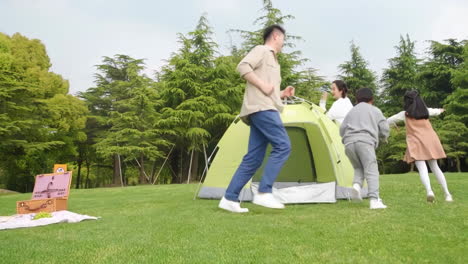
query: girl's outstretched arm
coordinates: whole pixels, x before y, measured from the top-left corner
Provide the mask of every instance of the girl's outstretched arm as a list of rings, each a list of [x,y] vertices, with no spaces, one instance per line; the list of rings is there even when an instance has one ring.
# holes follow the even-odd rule
[[[390,127],[391,125],[396,126],[397,123],[405,121],[405,111],[402,111],[388,118],[387,121]]]
[[[437,116],[439,115],[445,111],[445,109],[441,108],[428,108],[429,116]]]

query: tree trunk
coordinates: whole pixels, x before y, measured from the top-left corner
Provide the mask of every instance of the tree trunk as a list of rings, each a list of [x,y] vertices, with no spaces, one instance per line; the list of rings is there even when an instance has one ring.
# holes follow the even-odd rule
[[[116,156],[118,157],[119,171],[119,175],[120,183],[121,187],[124,187],[124,181],[122,171],[122,167],[121,158],[119,154]]]
[[[156,182],[161,172],[169,158],[174,148],[174,146],[173,146],[167,155],[158,172],[156,176],[157,177],[154,177],[154,173],[156,173],[155,166],[156,168],[156,161],[154,161],[153,166],[153,171],[151,177],[151,183],[154,185]],[[168,165],[169,169],[171,169],[171,167],[172,166]]]
[[[121,165],[119,161],[119,158],[117,154],[115,154],[114,157],[114,164],[113,166],[114,170],[113,175],[113,179],[112,184],[116,186],[121,184],[121,174],[120,176],[121,169]]]
[[[171,183],[178,183],[179,177],[178,172],[179,172],[178,168],[179,160],[180,151],[176,148],[174,151],[174,153],[170,159],[169,162],[169,166],[172,172],[173,172],[172,176]]]
[[[155,176],[156,172],[157,160],[156,158],[152,163],[151,172],[149,176],[150,178],[150,183],[154,184]]]
[[[183,160],[184,152],[182,151],[180,151],[180,158],[177,170],[178,171],[178,175],[179,181],[177,182],[182,183],[183,181]]]
[[[415,163],[414,162],[410,164],[410,172],[414,172]]]
[[[87,170],[86,175],[85,184],[85,188],[89,188],[89,182],[90,166],[90,162],[88,161],[87,160],[86,165]]]
[[[456,157],[456,162],[457,170],[460,174],[461,171],[461,169],[460,158],[458,157]]]
[[[78,162],[78,170],[76,184],[75,188],[78,189],[80,188],[81,175],[81,171],[82,163],[83,163],[81,158],[79,158],[77,164]]]
[[[192,168],[191,172],[191,176],[193,180],[199,180],[198,170],[199,166],[199,152],[195,151],[193,157]]]
[[[140,184],[144,184],[147,183],[146,176],[145,178],[144,163],[144,158],[143,154],[140,155],[139,168],[139,182]]]
[[[188,170],[187,183],[187,184],[190,183],[190,182],[192,171],[191,172],[193,161],[194,150],[191,151],[189,166]]]

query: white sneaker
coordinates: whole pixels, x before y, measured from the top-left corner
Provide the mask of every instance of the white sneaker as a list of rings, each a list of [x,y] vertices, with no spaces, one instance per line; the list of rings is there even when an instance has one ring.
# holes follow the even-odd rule
[[[452,198],[451,194],[449,194],[445,196],[445,201],[448,202],[453,202],[453,198]]]
[[[248,208],[242,208],[241,209],[240,204],[241,203],[228,200],[223,196],[218,206],[220,208],[231,212],[238,213],[245,213],[249,212]]]
[[[253,203],[258,205],[270,208],[277,209],[283,209],[285,208],[284,204],[283,204],[275,199],[272,193],[259,193],[255,195],[254,196]]]
[[[432,191],[428,193],[427,194],[426,199],[427,197],[427,202],[432,203],[434,203],[435,199],[435,196],[433,192]]]
[[[362,198],[360,190],[361,190],[360,184],[354,183],[351,189],[351,199],[355,202],[362,202]]]
[[[383,204],[382,200],[380,198],[378,199],[374,199],[374,198],[370,200],[370,209],[383,209],[387,208],[387,206]]]

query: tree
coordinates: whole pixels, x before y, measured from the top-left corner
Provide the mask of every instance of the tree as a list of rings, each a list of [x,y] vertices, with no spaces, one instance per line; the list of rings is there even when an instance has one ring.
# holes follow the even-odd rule
[[[204,150],[211,139],[225,130],[234,117],[233,111],[230,107],[238,104],[240,98],[238,94],[240,86],[239,79],[221,63],[228,62],[230,66],[234,65],[230,58],[215,58],[217,45],[211,39],[212,31],[205,16],[201,16],[194,31],[188,33],[187,36],[179,33],[179,41],[182,46],[177,53],[173,54],[158,76],[160,81],[162,98],[165,102],[165,106],[162,111],[165,125],[176,132],[177,136],[171,140],[176,146],[172,165],[178,173],[176,181],[181,182],[189,179],[190,175],[198,176],[198,156]],[[186,180],[181,174],[190,168],[189,173]],[[189,162],[183,163],[188,158]],[[231,84],[229,80],[235,80]],[[227,100],[228,96],[232,98]]]
[[[63,162],[74,159],[77,155],[76,148],[76,143],[86,139],[85,135],[80,132],[84,125],[86,118],[86,106],[77,98],[68,94],[68,81],[64,80],[61,76],[49,71],[51,65],[44,46],[39,40],[31,40],[19,34],[15,34],[10,37],[0,32],[0,166],[7,178],[0,180],[6,183],[8,189],[27,191],[32,190],[35,175],[51,171],[54,163]]]
[[[151,180],[145,170],[146,159],[153,161],[164,156],[164,149],[170,145],[165,136],[172,133],[159,127],[160,115],[159,110],[161,103],[152,84],[152,80],[141,74],[143,67],[141,60],[132,60],[131,58],[126,66],[127,70],[127,81],[119,81],[115,84],[120,87],[119,91],[125,92],[128,96],[123,96],[121,100],[116,100],[108,121],[110,127],[109,132],[103,140],[96,144],[97,153],[105,157],[112,157],[116,155],[124,157],[126,161],[135,161],[139,170],[139,183],[149,183]]]
[[[465,157],[467,156],[468,144],[465,139],[468,137],[468,128],[461,122],[449,119],[450,118],[446,119],[438,123],[440,124],[437,128],[437,130],[446,153],[447,157],[455,160],[457,171],[461,173],[461,158]]]
[[[421,87],[421,93],[425,99],[426,103],[429,107],[442,107],[444,99],[452,93],[455,89],[451,81],[452,79],[452,72],[461,66],[464,60],[463,55],[463,46],[466,41],[459,42],[453,39],[449,39],[445,41],[447,44],[432,41],[428,52],[430,57],[423,63],[418,79]]]
[[[109,132],[111,125],[109,121],[111,112],[115,110],[115,102],[129,98],[128,93],[122,89],[129,88],[119,83],[129,82],[128,69],[128,65],[132,63],[135,64],[142,64],[143,60],[136,60],[126,55],[117,54],[113,58],[105,56],[102,64],[96,66],[98,71],[95,75],[95,79],[96,87],[89,88],[86,92],[78,94],[87,103],[90,113],[87,124],[86,130],[92,150],[95,151],[95,144],[105,139]],[[109,167],[113,169],[113,174],[111,181],[113,185],[121,185],[121,163],[116,153],[111,159],[113,164],[110,166],[102,165],[109,162],[107,158],[100,155],[95,156],[96,160],[94,160],[97,166],[104,167]],[[89,163],[91,160],[87,160]]]
[[[458,68],[451,71],[451,83],[455,91],[447,97],[447,99],[443,102],[445,103],[444,107],[447,111],[447,116],[450,116],[453,120],[458,120],[468,126],[468,41],[464,41],[464,49],[462,58],[463,62]]]
[[[323,77],[316,75],[316,70],[310,67],[304,70],[302,68],[308,60],[301,57],[302,53],[296,50],[288,51],[288,49],[293,49],[295,46],[294,42],[302,39],[301,37],[290,34],[286,31],[285,47],[282,52],[278,54],[278,60],[280,65],[282,78],[281,87],[286,87],[290,85],[298,88],[298,94],[307,95],[312,95],[315,100],[317,94],[320,94],[320,88],[324,82]],[[239,33],[244,40],[239,51],[240,57],[242,57],[250,51],[255,46],[264,44],[263,37],[263,31],[265,28],[274,24],[284,25],[286,21],[287,21],[295,18],[291,15],[283,15],[281,11],[274,7],[271,0],[263,0],[263,6],[261,10],[264,14],[255,20],[253,24],[260,27],[254,31],[239,30],[239,29],[229,31]],[[303,93],[299,92],[299,88],[305,88],[309,91]],[[305,86],[305,82],[309,85],[319,85],[317,86]]]
[[[80,96],[87,101],[91,114],[87,128],[88,138],[93,139],[89,142],[95,150],[102,162],[106,162],[109,158],[113,160],[113,166],[114,175],[112,179],[113,185],[120,185],[125,183],[126,179],[123,175],[126,170],[122,167],[123,161],[128,162],[135,165],[139,172],[138,183],[147,183],[151,181],[145,169],[146,161],[154,161],[158,158],[164,156],[164,150],[169,144],[165,139],[165,134],[170,132],[159,127],[160,115],[159,111],[162,103],[157,94],[154,81],[140,73],[144,68],[144,62],[140,59],[134,59],[126,55],[116,55],[112,58],[104,57],[103,64],[97,66],[100,73],[96,74],[96,87],[89,89]],[[90,147],[87,145],[82,148],[83,157],[89,162]]]
[[[403,162],[403,158],[407,147],[406,138],[406,132],[404,127],[397,126],[399,127],[391,127],[390,135],[387,142],[382,142],[377,150],[377,159],[379,163],[381,170],[383,174],[390,173],[399,173],[408,171],[408,166]]]
[[[464,47],[462,58],[463,61],[461,65],[451,71],[451,83],[456,90],[446,98],[444,107],[446,110],[446,116],[445,120],[447,120],[449,124],[444,124],[442,134],[444,137],[443,141],[445,146],[448,151],[447,156],[455,159],[456,161],[457,170],[461,171],[462,162],[461,158],[466,157],[468,152],[468,143],[466,143],[466,139],[468,136],[468,58],[468,41],[463,41]]]
[[[353,103],[355,100],[355,94],[357,90],[364,87],[369,88],[373,91],[374,95],[377,95],[376,77],[375,73],[368,69],[368,62],[364,59],[360,53],[359,48],[352,40],[350,46],[351,56],[351,60],[339,65],[339,69],[341,73],[339,76],[339,78],[346,82],[350,90],[348,95]],[[377,100],[378,96],[375,96],[376,101]]]
[[[383,100],[382,109],[385,114],[390,115],[394,114],[402,110],[403,106],[403,98],[406,91],[413,89],[418,88],[416,80],[418,68],[418,63],[419,61],[415,54],[414,47],[415,43],[411,41],[408,35],[406,35],[406,39],[401,36],[399,46],[394,47],[397,51],[397,56],[393,58],[389,59],[389,68],[384,69],[382,79],[381,81],[383,85]]]
[[[301,71],[300,77],[295,87],[297,96],[303,98],[312,102],[318,102],[321,97],[321,90],[328,90],[330,83],[324,80],[324,78],[316,73],[317,70],[313,68],[309,68],[302,72]]]

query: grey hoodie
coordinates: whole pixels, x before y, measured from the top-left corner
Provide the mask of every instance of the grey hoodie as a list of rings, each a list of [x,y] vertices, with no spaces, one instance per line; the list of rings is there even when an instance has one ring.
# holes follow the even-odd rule
[[[386,141],[389,135],[389,126],[386,119],[383,115],[380,109],[368,103],[362,102],[355,106],[350,111],[345,118],[340,128],[340,134],[344,145],[356,142],[362,142],[370,144],[376,148],[379,144],[379,139]]]

